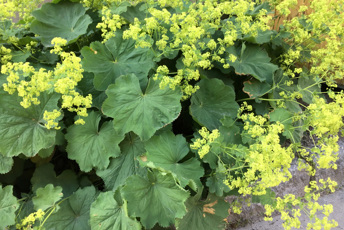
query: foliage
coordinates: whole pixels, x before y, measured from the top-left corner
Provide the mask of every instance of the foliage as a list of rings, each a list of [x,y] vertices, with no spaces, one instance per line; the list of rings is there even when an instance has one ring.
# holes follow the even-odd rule
[[[147,229],[225,229],[227,216],[240,211],[239,202],[225,202],[226,195],[249,196],[248,202],[259,202],[265,206],[267,221],[275,209],[281,213],[285,229],[300,228],[299,214],[302,210],[310,215],[309,229],[329,229],[336,226],[337,222],[318,218],[316,214],[320,209],[327,216],[333,211],[330,204],[317,204],[319,193],[327,189],[334,191],[337,182],[330,180],[314,180],[316,169],[336,168],[339,135],[343,132],[344,93],[330,89],[321,92],[321,85],[335,86],[344,74],[344,28],[343,0],[316,0],[306,6],[295,0],[252,1],[248,0],[227,1],[145,0],[54,0],[39,7],[40,1],[19,0],[15,1],[0,1],[0,175],[0,229]],[[311,179],[304,196],[297,197],[289,193],[282,197],[277,196],[271,189],[291,178],[290,168],[293,161],[298,163],[299,170],[307,170]],[[310,136],[313,146],[305,146],[302,139],[305,134]],[[298,16],[291,17],[292,10],[298,12]],[[16,15],[20,17],[19,21],[13,20]]]

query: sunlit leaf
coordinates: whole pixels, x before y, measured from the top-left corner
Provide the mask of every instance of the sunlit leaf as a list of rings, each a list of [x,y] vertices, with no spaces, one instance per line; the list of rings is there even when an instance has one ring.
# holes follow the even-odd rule
[[[135,175],[128,178],[122,191],[124,197],[128,202],[128,206],[129,216],[133,216],[140,217],[141,224],[146,228],[152,228],[157,223],[162,226],[166,227],[175,222],[175,218],[180,218],[184,216],[186,212],[186,209],[184,204],[185,200],[189,197],[188,193],[175,183],[174,177],[170,174],[163,174],[156,170],[152,172],[148,172],[147,178]]]
[[[153,137],[145,143],[147,154],[146,152],[147,160],[153,162],[155,166],[160,167],[173,173],[180,182],[181,186],[184,187],[189,183],[189,180],[196,182],[204,175],[204,171],[199,162],[196,158],[192,158],[188,160],[181,162],[182,159],[188,154],[189,150],[188,144],[183,136],[179,135],[175,136],[172,132],[166,132]]]
[[[209,192],[215,194],[220,197],[223,196],[224,192],[229,192],[230,190],[230,189],[227,185],[223,184],[227,177],[226,173],[226,169],[222,163],[219,163],[217,168],[215,172],[209,177],[207,178],[206,185],[208,186],[209,190]]]
[[[3,155],[8,157],[12,156],[16,156],[22,153],[23,154],[29,157],[33,156],[39,152],[39,150],[51,147],[55,142],[56,131],[53,129],[48,130],[44,125],[43,115],[45,110],[49,111],[53,111],[54,109],[58,109],[57,104],[60,96],[56,94],[43,94],[39,97],[40,103],[39,105],[33,105],[30,107],[25,109],[20,104],[21,98],[20,98],[14,94],[10,96],[7,92],[0,90],[0,151]]]
[[[91,187],[86,187],[82,189],[77,190],[72,196],[65,200],[66,201],[61,202],[60,207],[57,212],[52,213],[50,217],[49,217],[44,225],[45,228],[51,230],[61,230],[59,229],[68,230],[87,230],[91,229],[89,224],[90,216],[90,208],[92,204],[96,197],[96,191],[94,187],[90,186]]]
[[[212,194],[209,194],[206,200],[200,200],[202,191],[194,196],[189,198],[186,202],[186,206],[188,211],[186,215],[181,219],[178,226],[178,230],[207,230],[211,229],[216,230],[216,229],[220,230],[225,229],[226,224],[225,220],[229,213],[229,204],[225,202],[223,197],[218,197]]]
[[[271,85],[265,82],[261,82],[255,79],[252,80],[246,81],[245,80],[243,91],[248,94],[250,98],[256,98],[264,95],[268,93],[271,89]]]
[[[145,152],[144,144],[143,143],[138,136],[133,133],[128,133],[125,138],[120,144],[121,154],[119,157],[111,159],[108,168],[101,170],[96,171],[97,175],[102,178],[105,184],[105,188],[109,190],[116,190],[119,186],[123,185],[125,181],[129,176],[138,174],[139,175],[146,175],[146,170],[140,166],[139,162],[138,162],[137,158]]]
[[[211,130],[218,128],[221,124],[220,120],[226,116],[234,118],[236,117],[239,107],[235,100],[235,93],[232,87],[225,85],[221,80],[213,78],[215,79],[203,79],[197,84],[200,88],[196,93],[192,95],[191,100],[190,112],[192,116],[197,122]]]
[[[72,3],[68,1],[63,1],[57,4],[49,3],[43,4],[42,8],[39,9],[32,12],[32,14],[35,18],[30,27],[31,31],[39,35],[44,46],[52,46],[51,40],[56,37],[60,37],[67,40],[70,43],[74,41],[81,35],[85,34],[89,25],[93,21],[86,13],[85,15],[86,10],[81,3]]]
[[[0,174],[4,174],[9,172],[11,169],[13,165],[13,159],[12,157],[8,157],[4,156],[0,153]]]
[[[19,205],[17,199],[13,195],[13,188],[12,186],[8,186],[4,187],[0,186],[0,229],[6,229],[7,226],[15,223],[15,216],[16,218],[15,211],[18,209]]]
[[[77,161],[82,171],[89,172],[93,167],[101,169],[105,169],[109,165],[110,161],[109,158],[119,156],[120,150],[118,145],[123,139],[125,135],[118,135],[113,126],[112,121],[104,122],[99,129],[99,124],[101,117],[99,113],[91,111],[88,115],[88,117],[84,118],[86,124],[82,125],[73,125],[69,127],[65,136],[68,142],[67,148],[66,148],[69,158]]]
[[[252,198],[252,202],[255,203],[259,203],[263,205],[270,204],[268,205],[273,205],[276,201],[276,193],[269,188],[267,189],[266,190],[266,194],[262,195],[253,195]]]
[[[140,87],[139,80],[134,74],[119,77],[114,84],[110,85],[106,92],[108,97],[103,104],[103,110],[104,114],[114,118],[113,122],[116,131],[123,134],[133,131],[144,141],[152,137],[157,130],[170,123],[178,117],[181,110],[180,100],[182,95],[180,90],[178,89],[173,90],[168,87],[160,90],[159,82],[152,79],[149,80],[146,90],[143,93]]]
[[[124,40],[122,37],[122,32],[116,32],[116,36],[103,43],[99,42],[95,42],[91,43],[90,47],[85,47],[80,51],[84,58],[82,62],[84,69],[95,74],[94,85],[97,90],[105,90],[110,84],[114,83],[116,79],[122,75],[126,75],[132,73],[136,75],[140,80],[141,86],[145,86],[147,82],[147,76],[149,71],[155,64],[153,60],[154,55],[148,48],[135,48],[135,41],[131,39]]]
[[[241,47],[231,46],[227,48],[227,52],[236,56],[238,60],[232,62],[228,59],[228,63],[235,68],[235,72],[240,75],[240,74],[251,75],[260,81],[268,81],[272,78],[274,73],[278,68],[278,66],[271,63],[267,52],[261,47],[257,45],[247,45],[246,46],[244,42]]]
[[[93,230],[141,230],[142,228],[139,222],[133,219],[128,216],[126,200],[123,204],[119,204],[114,197],[114,192],[104,192],[99,195],[96,200],[92,203],[90,211],[90,225]]]
[[[32,199],[35,210],[41,209],[44,211],[48,208],[53,206],[57,201],[61,199],[63,195],[62,192],[62,188],[59,186],[54,187],[52,184],[48,184],[43,188],[38,188],[36,191],[36,197],[35,195]]]
[[[309,76],[303,76],[298,79],[298,84],[297,86],[302,95],[302,100],[307,103],[310,104],[313,102],[313,98],[315,94],[320,94],[321,90],[320,82],[323,80],[319,78],[315,79]]]

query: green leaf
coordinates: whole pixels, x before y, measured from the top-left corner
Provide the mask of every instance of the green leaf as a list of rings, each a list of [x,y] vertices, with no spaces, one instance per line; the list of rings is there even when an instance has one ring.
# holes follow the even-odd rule
[[[251,79],[253,80],[246,81],[244,82],[244,86],[243,91],[248,94],[250,98],[257,98],[262,96],[268,93],[271,89],[271,85],[265,82],[261,82],[255,79]]]
[[[215,78],[219,79],[223,81],[225,85],[227,85],[233,88],[234,90],[234,80],[232,79],[227,75],[222,73],[220,69],[216,68],[213,68],[209,70],[205,70],[201,68],[199,71],[201,76],[201,79],[204,78],[212,79]]]
[[[58,109],[57,104],[60,96],[56,94],[43,94],[39,97],[40,105],[33,105],[25,110],[20,104],[21,98],[20,98],[14,94],[10,96],[7,92],[0,90],[0,151],[3,155],[8,157],[12,156],[16,156],[22,153],[26,156],[30,157],[33,156],[39,152],[39,150],[51,147],[55,142],[56,131],[53,129],[48,130],[44,125],[43,114],[45,110],[49,111],[53,111],[54,109]]]
[[[227,60],[229,64],[235,68],[235,72],[240,75],[243,74],[247,75],[251,75],[260,81],[268,81],[272,78],[274,73],[279,67],[270,62],[270,58],[265,50],[261,47],[257,45],[248,45],[246,46],[243,42],[242,47],[238,47],[232,46],[227,48],[227,52],[230,54],[234,54],[238,59],[234,62],[229,61],[231,60]]]
[[[60,37],[67,40],[69,44],[70,43],[74,42],[78,37],[86,33],[88,26],[92,23],[92,19],[89,15],[85,14],[86,10],[80,3],[73,3],[66,1],[64,1],[57,4],[49,3],[44,4],[41,8],[32,12],[32,15],[36,18],[31,24],[30,28],[32,32],[39,35],[44,46],[48,47],[52,46],[51,40],[56,37]]]
[[[256,2],[256,4],[253,9],[253,10],[251,9],[249,10],[244,14],[252,16],[257,16],[260,12],[262,10],[266,10],[266,12],[272,13],[274,12],[271,12],[271,7],[269,2],[264,2],[262,3]]]
[[[276,104],[275,99],[285,99],[279,94],[282,92],[288,92],[290,93],[299,91],[298,87],[295,83],[291,85],[288,84],[292,79],[284,73],[282,69],[279,69],[279,70],[275,72],[273,79],[272,93],[268,94],[270,99],[271,98],[275,100],[270,100],[270,103],[273,108],[277,108]],[[298,101],[296,99],[294,100],[289,100],[285,101],[285,107],[289,112],[296,113],[301,113],[302,111]]]
[[[156,64],[153,60],[154,54],[147,48],[135,48],[135,41],[131,39],[124,40],[122,37],[122,32],[117,31],[115,36],[104,43],[96,42],[91,43],[90,47],[84,47],[81,51],[81,53],[84,58],[82,62],[84,69],[95,74],[94,85],[97,90],[106,90],[109,85],[115,82],[116,79],[122,75],[126,75],[132,73],[139,77],[141,86],[145,86],[147,82],[147,77],[149,70]]]
[[[203,79],[197,84],[200,88],[196,93],[192,95],[191,100],[190,113],[197,122],[211,130],[218,128],[221,124],[220,120],[226,116],[234,118],[236,117],[239,107],[235,100],[235,93],[232,87],[225,85],[221,80],[217,79]]]
[[[12,167],[14,162],[12,157],[8,157],[4,156],[0,153],[0,174],[5,174],[9,172],[10,170],[11,172]]]
[[[48,50],[40,50],[40,51],[37,58],[38,58],[40,63],[44,64],[48,64],[53,65],[59,60],[59,56],[58,55],[54,53],[50,53],[50,51]]]
[[[13,161],[14,161],[12,169],[7,173],[5,174],[0,174],[0,180],[2,184],[15,184],[17,179],[22,175],[24,171],[26,166],[26,160],[18,157],[12,157]]]
[[[150,79],[144,94],[141,89],[138,78],[134,74],[122,76],[117,79],[115,84],[109,86],[106,92],[108,97],[103,104],[103,110],[104,114],[114,118],[113,122],[114,124],[115,130],[122,134],[132,131],[136,133],[143,141],[148,140],[159,129],[175,120],[179,116],[181,109],[180,99],[182,95],[180,89],[173,90],[168,87],[161,89],[159,87],[159,82]]]
[[[224,184],[224,180],[226,180],[226,169],[223,164],[219,162],[216,170],[211,176],[207,178],[206,184],[209,188],[209,192],[212,193],[216,194],[217,196],[222,197],[224,192],[229,192],[230,190],[228,186]]]
[[[0,73],[0,88],[1,92],[3,89],[2,85],[5,83],[7,83],[6,75]]]
[[[178,230],[201,230],[218,229],[220,230],[225,229],[226,224],[225,219],[228,215],[229,204],[225,202],[223,197],[221,198],[217,197],[213,194],[209,194],[206,200],[200,200],[201,195],[202,191],[195,195],[197,196],[190,197],[186,202],[186,206],[188,211],[186,215],[181,219],[179,223]]]
[[[283,108],[278,108],[276,109],[270,113],[270,121],[279,122],[285,126],[285,127],[288,126],[292,125],[292,113],[291,113],[287,110]]]
[[[276,194],[269,188],[267,189],[266,190],[266,194],[257,196],[258,195],[253,195],[252,198],[252,202],[255,203],[259,203],[263,205],[270,204],[268,205],[272,205],[275,201]]]
[[[109,8],[112,14],[118,14],[118,15],[122,14],[122,13],[127,11],[127,8],[131,6],[131,4],[132,3],[124,1],[126,2],[112,2],[112,4]]]
[[[209,164],[210,168],[215,169],[217,168],[217,164],[219,157],[215,151],[210,150],[202,159],[202,161]]]
[[[125,138],[120,144],[121,154],[118,158],[112,158],[109,165],[107,169],[103,170],[96,170],[97,175],[102,178],[105,184],[105,188],[108,190],[116,190],[119,186],[123,185],[127,178],[132,175],[146,175],[146,170],[141,167],[137,159],[139,156],[145,153],[145,149],[143,143],[138,136],[133,133],[128,133]]]
[[[289,112],[287,109],[283,108],[278,108],[276,109],[270,113],[270,121],[277,122],[279,122],[284,125],[284,129],[283,136],[287,137],[288,139],[292,140],[293,143],[296,143],[300,141],[303,134],[303,132],[302,128],[300,128],[302,125],[302,121],[293,122],[292,117],[293,119],[293,113]]]
[[[151,173],[149,170],[147,177],[144,178],[137,175],[132,176],[128,178],[125,185],[122,190],[124,198],[128,201],[128,207],[129,215],[139,217],[141,222],[145,228],[152,228],[157,223],[162,226],[166,227],[175,222],[175,218],[180,218],[184,216],[186,212],[186,208],[184,203],[189,196],[189,194],[175,183],[174,177],[170,174],[163,174],[154,169]]]
[[[143,20],[147,17],[150,17],[151,15],[148,11],[143,8],[144,5],[145,7],[145,3],[140,3],[134,6],[129,6],[125,12],[121,13],[121,16],[132,24],[134,23],[135,18],[136,18],[140,21],[145,21]]]
[[[25,62],[28,57],[30,57],[31,53],[27,51],[25,52],[18,50],[20,51],[12,51],[11,53],[12,59],[10,59],[14,62]]]
[[[270,113],[270,121],[279,122],[284,125],[284,135],[288,137],[290,137],[290,136],[293,131],[293,124],[292,126],[293,120],[292,121],[293,114],[287,110],[283,108],[278,108],[276,109]]]
[[[13,22],[9,19],[2,18],[0,21],[0,42],[3,43],[7,43],[7,40],[11,37],[15,37],[16,35],[20,30],[21,29],[11,25],[13,25]]]
[[[13,196],[13,186],[7,186],[3,188],[0,185],[0,229],[6,229],[7,226],[15,224],[15,216],[16,218],[15,211],[18,209],[19,205],[18,201],[17,201],[16,197]]]
[[[114,192],[104,192],[99,195],[96,200],[92,203],[90,211],[90,221],[91,229],[96,230],[141,230],[141,226],[140,223],[132,219],[128,216],[126,200],[123,204],[119,204],[114,197]]]
[[[247,34],[245,35],[243,39],[251,43],[258,44],[262,44],[270,42],[272,38],[272,36],[276,34],[276,32],[274,31],[268,30],[264,31],[258,30],[258,32],[257,36],[254,37],[254,36]]]
[[[94,74],[89,72],[85,72],[84,71],[82,80],[79,82],[77,88],[82,91],[83,96],[86,96],[90,94],[92,95],[92,107],[95,107],[100,110],[103,103],[106,98],[106,95],[104,91],[99,91],[94,88],[93,82],[94,78]]]
[[[239,127],[242,125],[231,118],[227,117],[223,118],[225,119],[221,119],[221,122],[222,124],[219,129],[220,133],[220,136],[218,140],[219,141],[224,143],[224,145],[231,145],[235,144],[237,145],[242,144],[241,131]]]
[[[38,152],[38,156],[41,158],[46,158],[52,155],[52,154],[55,150],[55,146],[52,146],[46,149],[42,149]]]
[[[320,81],[323,81],[319,78],[315,79],[310,76],[301,76],[298,81],[298,85],[297,86],[299,90],[302,94],[302,100],[307,103],[310,104],[313,102],[314,95],[322,93],[321,92]]]
[[[41,209],[44,211],[48,208],[53,206],[57,201],[61,199],[63,195],[62,192],[62,187],[58,186],[54,187],[52,184],[48,184],[43,188],[38,188],[36,191],[36,197],[35,195],[32,199],[35,210]]]
[[[145,143],[147,160],[153,162],[155,166],[157,166],[169,171],[174,174],[179,181],[181,186],[184,187],[188,184],[190,180],[197,182],[204,175],[204,171],[199,162],[196,158],[192,158],[182,162],[180,161],[188,154],[189,150],[188,144],[183,136],[179,135],[175,136],[172,132],[165,132],[161,134],[153,137]]]
[[[21,220],[25,219],[28,216],[36,211],[33,206],[32,197],[31,193],[30,195],[22,192],[21,196],[21,200],[19,204],[19,207],[16,212],[16,223],[21,223]],[[14,227],[16,226],[11,226],[13,227],[9,229],[12,230],[16,230],[18,229]]]
[[[81,170],[87,172],[91,171],[93,167],[104,169],[110,164],[109,157],[116,157],[120,155],[120,150],[118,145],[123,139],[125,135],[118,135],[113,127],[112,121],[106,122],[103,123],[99,130],[99,124],[101,117],[99,113],[93,111],[88,114],[88,117],[84,118],[85,122],[85,125],[73,125],[67,129],[67,133],[65,136],[68,143],[66,148],[68,155],[70,159],[76,160],[79,165]]]
[[[63,193],[64,197],[67,197],[77,190],[79,186],[77,181],[77,177],[73,171],[71,170],[67,170],[63,171],[60,175],[56,176],[53,165],[49,163],[41,166],[37,168],[36,169],[31,179],[32,187],[32,191],[36,191],[39,187],[40,188],[44,187],[49,184],[53,184],[55,187],[59,186],[63,188]]]
[[[77,190],[73,195],[66,200],[61,203],[58,211],[54,213],[49,217],[44,225],[45,228],[51,230],[61,230],[59,229],[68,230],[87,230],[91,229],[89,224],[90,216],[90,208],[92,204],[96,197],[96,191],[94,187],[90,186],[91,187],[86,187],[82,189]]]

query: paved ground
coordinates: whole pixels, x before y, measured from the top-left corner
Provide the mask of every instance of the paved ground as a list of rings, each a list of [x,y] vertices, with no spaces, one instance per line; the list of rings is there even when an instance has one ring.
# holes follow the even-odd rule
[[[319,198],[319,204],[327,203],[327,204],[331,203],[333,206],[334,210],[329,219],[335,219],[338,223],[338,227],[334,228],[331,229],[336,230],[344,230],[344,188],[341,188],[341,189],[332,194],[321,196],[323,197]],[[263,221],[251,224],[248,224],[247,226],[236,229],[238,230],[285,230],[282,226],[282,221],[280,220],[280,216],[276,216],[272,222],[267,222]],[[307,217],[303,214],[301,217],[301,230],[306,230],[307,221]],[[294,230],[295,228],[291,229]]]

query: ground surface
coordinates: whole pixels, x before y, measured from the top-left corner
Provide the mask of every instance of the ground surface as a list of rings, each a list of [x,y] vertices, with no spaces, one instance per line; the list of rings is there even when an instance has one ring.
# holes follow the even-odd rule
[[[342,188],[332,194],[325,195],[320,198],[319,199],[319,203],[322,204],[324,203],[333,205],[334,211],[330,216],[330,219],[335,219],[338,223],[338,227],[334,228],[331,229],[336,230],[344,230],[344,188]],[[272,222],[268,222],[262,221],[251,224],[248,224],[248,225],[244,227],[238,228],[235,230],[285,230],[282,226],[283,221],[281,221],[280,216],[276,216]],[[302,224],[300,229],[302,230],[306,230],[306,229],[308,218],[307,216],[303,214],[300,219]],[[296,229],[292,228],[292,230]]]

